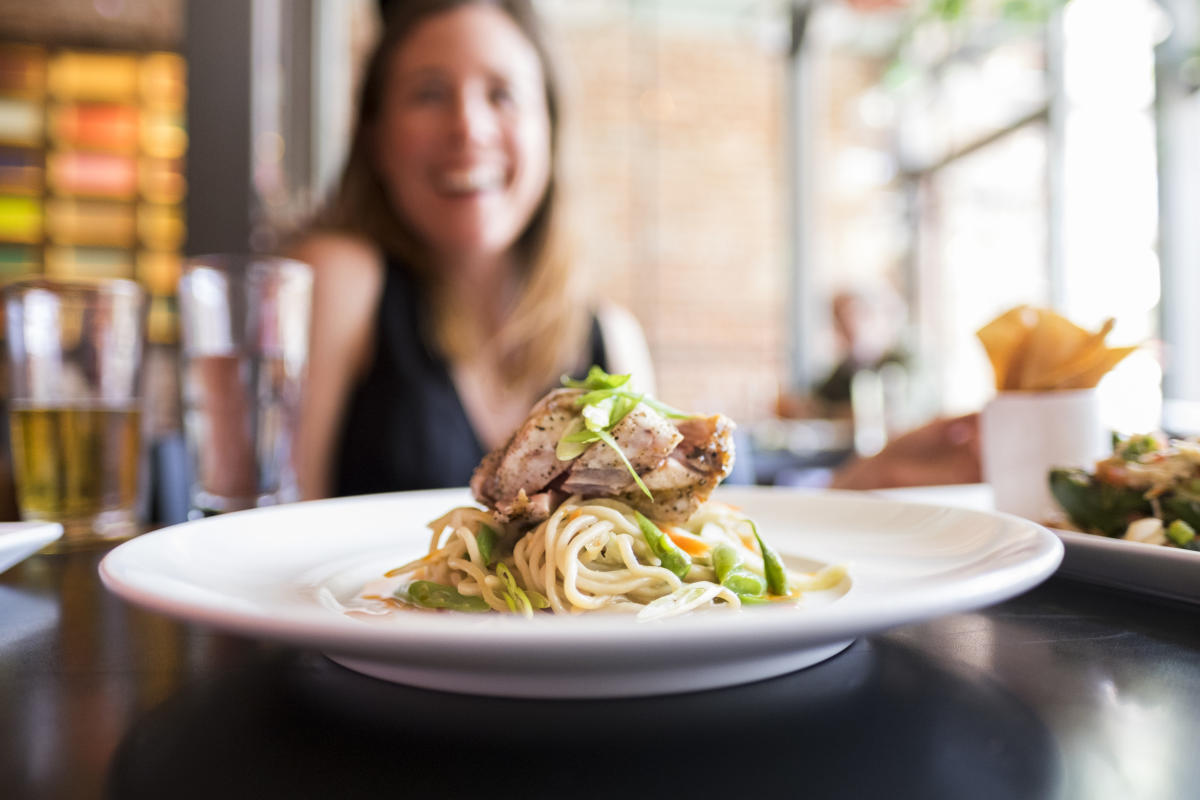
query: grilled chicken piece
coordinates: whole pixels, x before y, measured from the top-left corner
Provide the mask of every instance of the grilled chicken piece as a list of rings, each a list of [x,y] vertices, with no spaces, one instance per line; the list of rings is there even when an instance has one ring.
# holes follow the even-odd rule
[[[613,497],[629,503],[651,517],[669,522],[682,522],[689,518],[733,467],[733,422],[721,415],[671,421],[643,403],[633,408],[611,431],[614,440],[654,496],[653,502],[641,490],[619,456],[604,442],[593,443],[576,459],[564,461],[557,459],[557,444],[578,414],[574,401],[583,394],[580,390],[557,389],[541,400],[507,443],[484,457],[470,481],[475,498],[490,508],[499,522],[526,525],[544,521],[569,493],[589,497]]]
[[[571,466],[571,461],[560,461],[556,455],[557,443],[576,414],[575,399],[583,393],[575,389],[558,389],[551,392],[536,404],[525,421],[505,445],[487,455],[476,469],[470,483],[476,499],[493,509],[502,521],[517,520],[538,521],[534,518],[551,504],[535,497]]]
[[[676,426],[657,412],[643,404],[639,404],[617,423],[611,433],[627,459],[640,476],[659,467],[684,438]],[[604,442],[596,442],[572,463],[567,477],[561,488],[570,495],[576,493],[586,496],[613,496],[636,485],[632,476],[616,452]]]
[[[683,440],[666,461],[656,469],[640,476],[653,496],[653,501],[635,486],[616,497],[656,520],[681,523],[689,519],[732,469],[734,458],[733,421],[720,414],[706,418],[695,417],[677,422]]]

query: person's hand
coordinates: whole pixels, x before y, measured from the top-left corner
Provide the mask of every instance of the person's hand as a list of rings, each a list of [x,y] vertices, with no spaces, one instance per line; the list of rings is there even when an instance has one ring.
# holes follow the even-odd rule
[[[980,463],[977,413],[959,417],[938,419],[905,434],[892,441],[879,453],[869,458],[854,460],[836,473],[831,486],[842,489],[875,489],[910,486],[974,483],[982,480]]]

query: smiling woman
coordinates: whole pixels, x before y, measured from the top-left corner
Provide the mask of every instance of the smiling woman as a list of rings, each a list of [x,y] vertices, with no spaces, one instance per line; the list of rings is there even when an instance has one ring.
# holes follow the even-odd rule
[[[560,237],[560,194],[556,172],[559,99],[545,47],[528,1],[415,0],[396,5],[387,18],[383,36],[367,67],[350,155],[333,202],[295,252],[317,270],[309,390],[297,442],[297,470],[305,497],[464,485],[484,452],[495,447],[562,372],[577,372],[590,363],[650,376],[644,340],[631,316],[617,309],[593,309],[584,299]]]

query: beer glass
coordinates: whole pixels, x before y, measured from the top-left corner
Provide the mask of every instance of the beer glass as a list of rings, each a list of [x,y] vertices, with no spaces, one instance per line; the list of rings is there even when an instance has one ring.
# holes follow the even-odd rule
[[[141,379],[146,307],[145,294],[135,282],[117,279],[55,279],[36,277],[9,283],[3,290],[10,375],[9,423],[18,507],[23,519],[60,522],[64,527],[63,537],[47,549],[66,550],[126,538],[138,532],[139,475],[141,460]]]
[[[298,497],[291,452],[307,364],[312,282],[311,267],[299,261],[267,256],[209,255],[186,260],[179,286],[182,347],[184,426],[192,470],[190,500],[193,517],[291,501]]]

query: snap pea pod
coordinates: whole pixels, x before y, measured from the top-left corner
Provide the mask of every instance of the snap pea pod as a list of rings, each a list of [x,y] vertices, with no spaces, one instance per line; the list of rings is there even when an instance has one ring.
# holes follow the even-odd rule
[[[479,530],[476,535],[476,542],[485,566],[490,566],[492,562],[495,545],[498,537],[494,529],[485,524],[481,524]]]
[[[754,522],[748,520],[759,546],[764,563],[764,573],[768,590],[772,595],[785,596],[789,594],[789,588],[787,574],[782,561],[777,552],[763,541]]]
[[[734,548],[727,544],[721,544],[716,546],[712,552],[712,563],[719,583],[728,588],[741,598],[759,597],[764,594],[766,587],[763,579],[744,567]]]
[[[482,597],[461,595],[454,587],[429,581],[415,581],[407,586],[407,593],[397,592],[397,597],[420,607],[469,612],[486,612],[492,609]]]
[[[685,578],[691,566],[691,558],[662,531],[652,522],[640,512],[635,511],[635,516],[644,538],[654,555],[659,558],[661,565],[681,579]]]

